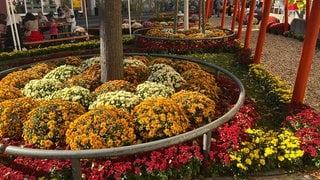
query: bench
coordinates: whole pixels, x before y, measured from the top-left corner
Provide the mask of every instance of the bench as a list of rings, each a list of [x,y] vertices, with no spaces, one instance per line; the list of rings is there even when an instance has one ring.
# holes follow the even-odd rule
[[[40,41],[24,42],[23,43],[24,46],[28,48],[39,47],[43,45],[45,46],[50,45],[55,45],[60,44],[64,42],[73,42],[79,40],[84,40],[95,37],[92,35],[81,35],[77,36],[73,36],[61,38],[52,39],[48,39]]]

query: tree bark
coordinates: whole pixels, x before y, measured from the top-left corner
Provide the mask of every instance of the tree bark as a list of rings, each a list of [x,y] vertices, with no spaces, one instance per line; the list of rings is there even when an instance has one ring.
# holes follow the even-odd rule
[[[122,29],[121,25],[122,19],[121,9],[122,4],[117,1],[113,0],[100,0],[100,12],[101,16],[100,33],[100,37],[101,69],[101,83],[111,80],[116,80],[123,79],[123,56],[122,33]]]

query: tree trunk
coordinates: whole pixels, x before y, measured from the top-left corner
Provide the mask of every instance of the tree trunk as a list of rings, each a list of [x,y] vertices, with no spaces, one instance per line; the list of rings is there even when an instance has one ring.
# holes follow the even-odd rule
[[[122,33],[122,26],[121,28],[122,21],[121,6],[122,4],[117,1],[113,0],[100,0],[100,4],[101,20],[100,31],[100,35],[101,67],[101,83],[111,80],[116,80],[123,79],[123,56]]]

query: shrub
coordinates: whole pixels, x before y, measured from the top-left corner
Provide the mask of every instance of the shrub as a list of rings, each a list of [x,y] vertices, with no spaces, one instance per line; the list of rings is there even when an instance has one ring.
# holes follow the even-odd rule
[[[135,106],[141,102],[141,100],[139,96],[134,94],[133,93],[121,90],[122,91],[115,91],[103,93],[102,93],[96,97],[98,98],[90,105],[89,109],[92,109],[99,106],[103,105],[112,105],[118,108],[121,108],[126,110],[130,112],[133,108]]]
[[[64,84],[61,82],[55,79],[35,79],[30,81],[29,81],[25,86],[22,91],[24,96],[31,97],[37,99],[44,99],[49,96],[56,91],[61,89],[64,88]]]
[[[133,92],[135,91],[135,86],[129,82],[124,80],[112,80],[104,83],[95,89],[94,92],[97,95],[108,92],[124,90],[124,91]]]
[[[67,101],[77,102],[83,106],[83,107],[88,108],[90,104],[94,101],[95,97],[89,90],[80,86],[70,86],[72,87],[67,87],[63,89],[58,90],[54,92],[45,99],[49,99],[48,100],[58,99],[62,100]]]
[[[134,132],[134,128],[133,117],[127,112],[121,109],[111,106],[101,106],[93,109],[82,115],[76,119],[70,124],[69,128],[66,133],[66,141],[71,149],[75,150],[86,149],[96,149],[116,147],[135,144],[136,142],[136,136]]]
[[[3,84],[0,80],[0,102],[7,100],[12,99],[18,98],[23,96],[20,90],[17,88]]]
[[[162,97],[169,98],[175,92],[174,88],[158,83],[154,82],[147,81],[143,83],[142,83],[137,86],[136,91],[137,95],[143,99],[151,98],[156,97]]]
[[[0,103],[0,136],[10,138],[20,138],[22,135],[22,130],[23,124],[27,119],[27,115],[33,108],[37,107],[38,103],[38,102],[31,99],[32,98],[25,97],[21,97],[23,98],[17,98],[13,100],[7,100]]]
[[[63,82],[74,75],[79,74],[81,71],[81,69],[77,67],[69,65],[64,65],[60,66],[51,71],[42,78],[47,79],[55,79],[59,81]]]
[[[150,98],[143,101],[138,105],[134,109],[132,113],[134,117],[135,127],[137,133],[143,142],[161,139],[172,136],[177,135],[181,133],[186,132],[189,127],[189,121],[182,106],[170,99],[164,98]]]
[[[32,144],[37,145],[42,148],[53,148],[65,145],[65,135],[66,131],[69,127],[69,124],[78,117],[86,112],[84,108],[79,103],[75,102],[66,101],[58,100],[54,100],[50,101],[46,101],[40,102],[40,105],[32,110],[28,115],[27,119],[23,126],[23,137],[26,142]]]
[[[186,84],[183,85],[182,89],[193,91],[197,91],[201,93],[214,100],[217,100],[218,98],[218,87],[216,83],[215,79],[213,75],[201,69],[191,69],[187,71],[186,71],[180,75],[186,80]]]
[[[172,99],[183,107],[187,114],[191,125],[195,126],[195,128],[196,128],[203,125],[208,123],[214,120],[215,108],[215,103],[214,101],[203,94],[193,91],[181,91],[172,95]]]

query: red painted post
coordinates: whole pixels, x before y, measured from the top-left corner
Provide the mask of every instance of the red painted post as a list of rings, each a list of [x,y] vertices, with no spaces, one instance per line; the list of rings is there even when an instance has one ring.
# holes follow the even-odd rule
[[[285,17],[284,26],[284,30],[285,32],[288,31],[288,0],[284,0],[284,19]]]
[[[227,1],[229,0],[224,0],[223,8],[222,13],[222,15],[221,19],[222,17],[221,22],[221,28],[224,28],[224,22],[226,13],[226,9]]]
[[[206,3],[206,22],[212,13],[213,9],[213,0],[207,0]]]
[[[247,26],[245,39],[244,48],[249,48],[251,38],[251,34],[253,25],[254,13],[256,5],[256,1],[255,0],[251,0],[250,5],[249,17],[248,18]]]
[[[238,8],[239,2],[238,4],[239,0],[235,0],[233,3],[234,3],[233,6],[233,17],[231,26],[231,30],[234,31],[235,27],[236,20],[238,15]]]
[[[256,46],[254,58],[254,63],[256,64],[260,64],[260,61],[263,48],[263,44],[265,40],[267,27],[268,23],[269,15],[272,3],[272,0],[264,0],[263,5],[264,3],[264,7],[262,17],[259,34],[258,39]]]
[[[306,90],[308,78],[312,63],[312,60],[315,52],[315,48],[320,28],[320,12],[318,8],[320,7],[320,1],[318,0],[314,0],[316,1],[313,1],[312,7],[310,15],[310,20],[307,24],[306,29],[306,33],[303,45],[302,53],[301,56],[299,66],[295,83],[291,102],[294,103],[303,103],[305,91]]]
[[[241,37],[243,23],[245,14],[246,6],[246,0],[242,0],[241,6],[241,10],[240,15],[238,27],[237,38],[240,39]]]

